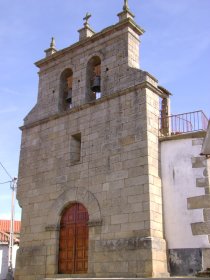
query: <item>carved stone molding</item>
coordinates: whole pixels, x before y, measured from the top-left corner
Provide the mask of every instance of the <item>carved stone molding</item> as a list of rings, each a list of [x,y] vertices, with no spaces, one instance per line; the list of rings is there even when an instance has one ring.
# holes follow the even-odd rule
[[[86,208],[88,212],[89,216],[90,224],[92,224],[92,220],[95,224],[95,221],[101,221],[101,212],[98,200],[97,199],[93,193],[84,188],[79,188],[73,187],[65,191],[54,201],[49,210],[48,213],[46,221],[47,228],[54,230],[56,230],[57,226],[59,224],[62,211],[69,205],[76,202],[83,204]]]
[[[53,224],[54,225],[48,225],[45,227],[45,231],[59,231],[60,229],[61,228],[57,225]]]
[[[102,226],[102,220],[91,220],[93,221],[89,221],[88,224],[89,227]]]

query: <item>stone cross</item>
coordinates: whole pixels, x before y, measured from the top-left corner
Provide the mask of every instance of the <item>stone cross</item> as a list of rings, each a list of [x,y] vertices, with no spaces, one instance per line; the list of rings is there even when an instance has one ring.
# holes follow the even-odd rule
[[[84,26],[87,26],[88,25],[88,21],[91,16],[91,14],[87,13],[86,12],[86,16],[82,19],[85,20]]]

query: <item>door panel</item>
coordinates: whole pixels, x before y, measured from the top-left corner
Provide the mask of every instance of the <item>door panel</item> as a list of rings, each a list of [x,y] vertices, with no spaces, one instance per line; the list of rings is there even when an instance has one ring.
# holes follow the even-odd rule
[[[59,252],[59,273],[66,274],[78,274],[87,273],[88,267],[88,227],[87,223],[89,218],[88,213],[85,207],[81,204],[75,203],[65,210],[62,216],[60,224],[60,229]]]

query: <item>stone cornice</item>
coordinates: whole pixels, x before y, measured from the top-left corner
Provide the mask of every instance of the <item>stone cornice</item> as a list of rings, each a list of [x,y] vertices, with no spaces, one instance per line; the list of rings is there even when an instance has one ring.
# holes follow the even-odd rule
[[[185,133],[175,135],[165,136],[160,137],[159,140],[161,142],[165,141],[176,140],[192,138],[204,138],[206,134],[206,131],[204,130],[200,130],[202,131],[197,131],[193,132]]]
[[[159,85],[158,88],[167,95],[169,96],[173,94],[172,93],[168,91],[168,90],[163,87]]]
[[[93,43],[94,42],[105,36],[107,36],[114,31],[120,30],[121,29],[127,26],[129,27],[136,32],[139,36],[143,34],[145,31],[139,26],[130,18],[128,18],[124,20],[123,21],[116,24],[107,28],[106,28],[90,37],[81,41],[77,42],[76,43],[53,54],[52,55],[40,60],[35,63],[36,66],[40,68],[41,67],[45,64],[50,62],[55,59],[65,54],[74,50],[75,49],[86,46]]]
[[[116,92],[109,95],[102,96],[101,98],[84,104],[73,108],[70,110],[63,112],[57,113],[45,118],[36,121],[31,123],[26,124],[20,127],[21,131],[22,130],[34,127],[52,120],[54,120],[67,115],[86,109],[97,104],[100,104],[108,100],[110,100],[115,98],[119,96],[125,95],[131,92],[136,90],[145,88],[149,89],[161,97],[162,96],[162,92],[157,88],[147,81],[144,81],[144,82]]]

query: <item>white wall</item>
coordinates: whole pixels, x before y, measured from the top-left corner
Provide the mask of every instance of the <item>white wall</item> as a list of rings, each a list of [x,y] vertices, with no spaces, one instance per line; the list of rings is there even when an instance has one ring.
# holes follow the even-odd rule
[[[192,236],[191,223],[203,221],[203,209],[189,210],[187,208],[187,198],[205,194],[205,190],[202,188],[196,187],[196,178],[200,178],[203,177],[203,172],[204,168],[192,168],[191,157],[200,157],[201,145],[192,145],[192,140],[195,144],[195,139],[182,139],[178,140],[172,140],[161,142],[161,168],[163,187],[164,218],[165,226],[165,234],[169,249],[190,248],[210,248],[207,236]],[[199,138],[197,142],[199,143]]]
[[[1,245],[0,243],[0,280],[6,279],[6,277],[8,269],[8,245]]]
[[[17,251],[19,247],[16,243],[13,247],[13,253],[12,262],[13,272],[15,270],[16,258]]]
[[[5,244],[6,245],[0,244],[0,280],[2,280],[6,279],[6,277],[8,270],[8,246],[9,245]],[[16,253],[19,247],[19,246],[15,244],[13,247],[13,255],[12,262],[13,270],[15,269],[16,257]]]
[[[207,131],[204,141],[202,149],[202,153],[206,155],[210,155],[210,121],[209,119]]]

